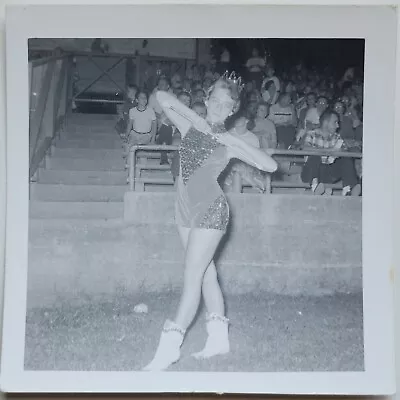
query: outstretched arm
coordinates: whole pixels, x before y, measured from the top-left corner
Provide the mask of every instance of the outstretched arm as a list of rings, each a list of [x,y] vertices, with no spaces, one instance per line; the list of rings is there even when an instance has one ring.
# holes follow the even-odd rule
[[[156,92],[156,97],[161,107],[167,116],[177,128],[181,134],[182,138],[183,138],[191,127],[196,125],[196,122],[201,119],[194,111],[187,107],[183,104],[175,97],[168,93],[163,91]]]
[[[240,139],[228,134],[229,135],[224,135],[218,138],[219,141],[227,146],[227,152],[228,158],[236,158],[260,170],[271,173],[275,172],[277,170],[278,166],[277,162],[270,156],[266,152],[252,146]]]

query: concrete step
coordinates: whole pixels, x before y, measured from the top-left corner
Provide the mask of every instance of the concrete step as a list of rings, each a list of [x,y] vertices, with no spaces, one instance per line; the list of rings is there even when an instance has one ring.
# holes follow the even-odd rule
[[[38,173],[39,177],[39,183],[48,184],[90,185],[127,185],[127,171],[82,171],[60,170],[52,170],[40,168]]]
[[[64,218],[69,220],[74,219],[81,219],[85,220],[90,219],[108,219],[123,218],[124,211],[122,202],[70,202],[66,204],[63,202],[48,202],[36,201],[30,200],[30,219],[60,219]]]
[[[115,127],[118,121],[116,120],[114,121],[91,121],[75,122],[71,122],[69,121],[66,126],[66,129],[69,131],[89,130],[94,132],[96,131],[103,132],[110,131],[114,131],[115,133]]]
[[[77,135],[90,135],[97,136],[106,135],[119,136],[117,132],[115,130],[114,126],[90,126],[86,127],[76,126],[69,126],[64,130],[64,134]]]
[[[33,183],[31,185],[30,198],[37,201],[68,202],[123,202],[124,193],[128,190],[128,185],[77,185],[49,184]]]
[[[119,138],[99,139],[81,138],[83,139],[69,139],[63,138],[56,142],[56,148],[69,148],[104,149],[122,149],[122,143]]]
[[[53,157],[49,157],[46,161],[46,167],[49,169],[60,170],[72,170],[79,171],[83,170],[88,171],[125,171],[125,163],[122,157],[117,157],[101,159],[101,158],[94,159],[78,158]]]
[[[115,114],[100,114],[80,113],[74,113],[70,115],[69,114],[68,121],[74,122],[79,121],[110,121],[114,120],[119,117]]]
[[[122,147],[122,141],[119,137],[119,136],[112,133],[97,133],[87,132],[83,132],[81,133],[64,133],[61,138],[61,139],[66,140],[79,140],[83,139],[88,140],[106,140],[106,141],[111,139],[120,141]]]
[[[169,193],[174,192],[176,191],[175,186],[171,185],[166,185],[168,184],[162,185],[149,184],[145,185],[145,192],[164,192]]]
[[[109,159],[111,160],[122,159],[122,154],[123,156],[122,150],[116,149],[95,149],[81,148],[83,149],[75,148],[63,148],[53,147],[51,156],[59,158],[74,158],[97,159]]]

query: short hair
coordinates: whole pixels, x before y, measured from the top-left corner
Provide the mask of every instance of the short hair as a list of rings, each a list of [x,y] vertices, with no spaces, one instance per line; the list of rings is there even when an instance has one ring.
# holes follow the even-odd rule
[[[131,90],[134,89],[137,91],[139,90],[139,87],[135,84],[128,84],[127,87],[128,91],[130,88]]]
[[[136,100],[138,100],[138,99],[141,94],[145,94],[148,101],[149,97],[148,92],[143,89],[141,89],[137,91],[136,96]]]
[[[197,101],[193,103],[192,106],[192,110],[195,107],[201,107],[206,108],[206,106],[203,102]]]
[[[191,101],[192,97],[191,95],[188,91],[184,90],[181,90],[177,95],[177,97],[185,96],[189,98]]]
[[[332,117],[332,116],[336,116],[339,121],[340,118],[338,114],[338,113],[333,110],[329,109],[327,109],[321,114],[320,119],[320,126],[322,127],[325,122],[329,121]]]
[[[329,102],[328,97],[323,95],[321,95],[317,97],[317,102],[318,102],[322,99],[326,100],[327,104]]]
[[[260,106],[263,106],[267,108],[268,111],[270,107],[270,104],[263,100],[259,102],[258,102],[257,106],[257,110]]]
[[[156,85],[157,87],[161,80],[167,81],[165,82],[169,85],[168,86],[172,85],[170,83],[170,81],[167,76],[164,75],[160,76],[157,80]]]

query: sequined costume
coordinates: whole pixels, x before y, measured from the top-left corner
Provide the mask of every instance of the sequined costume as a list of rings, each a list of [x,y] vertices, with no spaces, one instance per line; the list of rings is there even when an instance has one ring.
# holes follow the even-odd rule
[[[176,207],[176,223],[181,226],[192,228],[214,229],[226,231],[229,220],[229,206],[225,196],[217,181],[218,177],[228,164],[229,160],[227,156],[226,147],[220,143],[213,137],[195,129],[191,128],[182,140],[179,148],[180,162],[180,174],[178,181]],[[217,134],[226,134],[226,128],[221,124],[211,126],[212,131]]]

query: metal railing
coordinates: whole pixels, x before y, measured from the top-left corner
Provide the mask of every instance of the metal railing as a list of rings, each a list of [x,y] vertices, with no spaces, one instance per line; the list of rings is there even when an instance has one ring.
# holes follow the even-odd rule
[[[178,150],[178,146],[164,145],[134,145],[129,148],[128,163],[128,182],[130,191],[144,191],[144,184],[167,185],[173,185],[174,181],[171,174],[170,179],[166,178],[160,178],[156,177],[154,178],[144,177],[140,176],[143,169],[156,171],[159,170],[170,170],[170,165],[152,165],[145,162],[139,163],[137,162],[137,158],[141,158],[143,160],[150,158],[154,158],[159,159],[162,151],[165,151],[169,153],[174,152]],[[138,154],[140,150],[143,154]]]
[[[148,158],[153,158],[160,159],[160,155],[161,151],[174,152],[178,150],[178,146],[158,145],[135,145],[130,147],[128,158],[128,182],[130,191],[144,191],[145,184],[160,185],[174,185],[174,181],[171,174],[171,179],[164,177],[142,177],[140,173],[144,170],[169,170],[171,165],[159,165],[142,162]],[[295,163],[304,164],[306,156],[321,156],[344,157],[356,159],[362,159],[362,153],[343,151],[334,152],[323,150],[295,150],[273,149],[270,154],[281,166],[284,162],[289,163]],[[310,188],[310,184],[302,182],[292,182],[272,179],[273,174],[266,173],[265,176],[265,194],[271,194],[274,188],[294,188],[292,189]],[[242,192],[245,187],[252,186],[241,179],[239,174],[236,174],[236,181],[233,187],[233,192]],[[334,189],[341,189],[341,183],[328,185]],[[142,159],[138,162],[138,158]]]
[[[29,104],[29,174],[30,180],[34,180],[35,175],[39,167],[45,159],[46,155],[49,151],[55,138],[60,134],[66,122],[66,118],[70,108],[71,84],[71,58],[67,55],[58,55],[39,59],[29,62],[29,91],[30,95]]]

